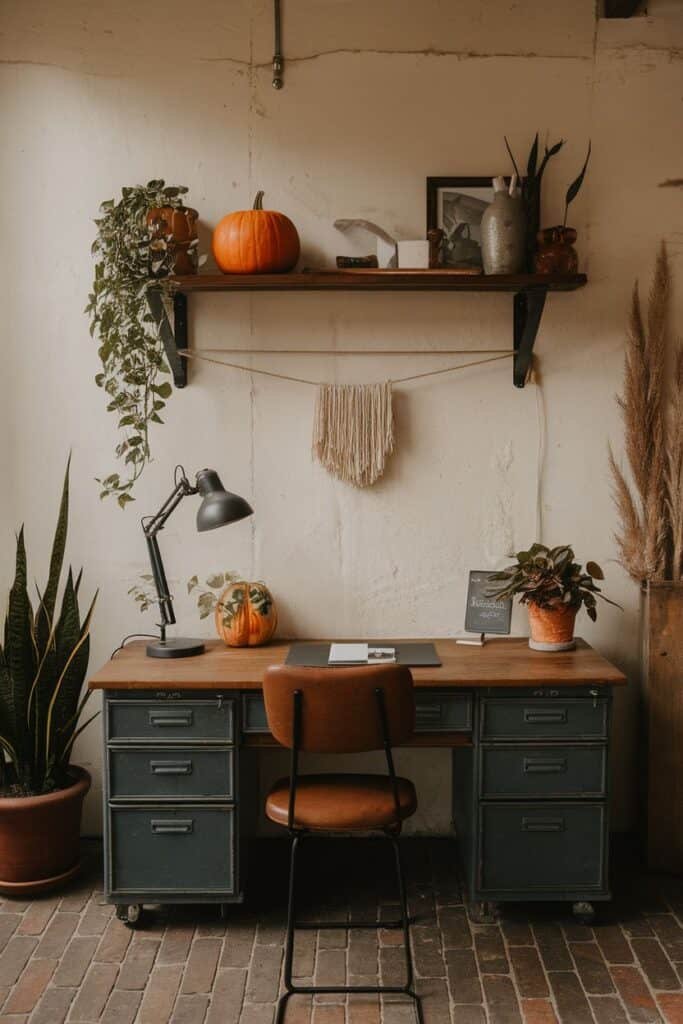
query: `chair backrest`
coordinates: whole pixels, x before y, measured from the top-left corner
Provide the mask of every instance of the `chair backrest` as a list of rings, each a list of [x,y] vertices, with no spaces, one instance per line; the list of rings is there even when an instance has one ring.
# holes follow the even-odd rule
[[[271,733],[282,745],[291,749],[294,744],[294,693],[301,692],[301,730],[298,748],[302,751],[325,753],[354,753],[381,749],[385,743],[377,690],[382,691],[387,723],[389,742],[393,745],[403,742],[414,732],[415,706],[412,676],[408,667],[396,665],[322,668],[301,668],[282,665],[267,668],[263,682],[266,713]]]

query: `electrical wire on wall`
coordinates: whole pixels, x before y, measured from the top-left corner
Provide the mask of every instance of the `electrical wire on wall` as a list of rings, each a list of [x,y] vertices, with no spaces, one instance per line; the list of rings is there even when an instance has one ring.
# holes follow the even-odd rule
[[[547,426],[546,408],[538,357],[534,354],[531,368],[530,381],[535,387],[535,396],[537,419],[537,470],[536,493],[536,523],[535,540],[543,544],[543,478],[545,466]]]

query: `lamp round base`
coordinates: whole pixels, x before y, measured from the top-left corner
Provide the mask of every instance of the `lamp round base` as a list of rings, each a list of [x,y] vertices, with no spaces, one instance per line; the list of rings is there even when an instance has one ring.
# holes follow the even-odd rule
[[[159,640],[153,643],[148,644],[146,650],[147,656],[159,658],[178,658],[194,656],[204,653],[205,649],[204,643],[196,639],[182,638],[172,638],[163,641]]]

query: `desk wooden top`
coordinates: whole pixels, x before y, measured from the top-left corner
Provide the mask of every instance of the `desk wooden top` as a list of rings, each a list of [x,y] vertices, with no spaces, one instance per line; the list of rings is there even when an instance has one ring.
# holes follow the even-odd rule
[[[543,653],[530,650],[526,638],[504,638],[489,639],[483,647],[457,645],[454,639],[437,639],[433,641],[442,663],[441,667],[427,667],[411,669],[416,687],[459,688],[533,686],[569,687],[591,685],[625,685],[626,676],[582,640],[578,640],[576,650],[559,653]],[[278,641],[259,648],[227,648],[217,640],[207,642],[206,654],[178,659],[155,659],[146,657],[144,640],[130,643],[90,678],[88,688],[111,690],[161,690],[166,689],[209,690],[259,689],[264,672],[269,665],[284,663],[290,641]]]

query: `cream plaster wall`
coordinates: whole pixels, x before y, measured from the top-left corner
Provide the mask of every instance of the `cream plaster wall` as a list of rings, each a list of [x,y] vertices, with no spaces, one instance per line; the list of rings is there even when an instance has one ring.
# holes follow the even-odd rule
[[[170,488],[173,465],[216,466],[229,486],[254,501],[255,519],[214,535],[194,535],[192,501],[180,508],[162,538],[183,633],[201,632],[182,584],[192,573],[228,566],[269,582],[279,602],[283,634],[450,635],[462,626],[466,571],[497,564],[509,548],[535,538],[539,409],[546,407],[547,435],[542,481],[543,540],[570,543],[608,568],[608,591],[625,609],[602,608],[597,626],[581,620],[581,633],[636,678],[637,591],[614,562],[614,520],[606,468],[606,441],[622,446],[613,393],[619,388],[627,301],[634,277],[648,278],[659,239],[666,237],[679,281],[683,251],[680,191],[657,186],[683,173],[681,122],[683,11],[668,0],[632,22],[596,22],[593,0],[469,0],[465,3],[309,0],[284,5],[285,89],[270,87],[271,13],[267,0],[181,2],[4,0],[1,6],[3,318],[0,570],[9,579],[13,526],[25,519],[35,574],[43,575],[66,454],[73,448],[72,558],[86,566],[86,588],[100,587],[91,664],[101,663],[125,633],[147,627],[125,594],[146,560],[137,517],[156,508]],[[300,227],[304,264],[320,264],[342,251],[367,251],[367,241],[345,241],[331,226],[337,216],[368,216],[405,239],[423,234],[426,175],[505,173],[504,132],[521,155],[536,129],[570,140],[547,174],[543,221],[558,221],[564,188],[580,166],[588,137],[593,139],[593,159],[586,185],[572,212],[590,285],[579,293],[550,298],[539,341],[544,389],[513,390],[509,365],[484,367],[399,388],[396,398],[398,450],[382,483],[359,493],[329,478],[309,457],[313,390],[205,365],[191,367],[191,386],[169,402],[167,424],[154,435],[154,457],[127,512],[99,500],[94,477],[112,469],[115,427],[93,382],[98,362],[83,313],[92,269],[89,251],[98,204],[126,185],[159,176],[189,185],[191,202],[202,212],[203,242],[222,213],[248,205],[258,187]],[[509,296],[285,295],[206,296],[193,301],[193,344],[202,346],[451,348],[504,346],[512,339]],[[453,358],[254,358],[254,364],[341,381],[371,380],[448,364]],[[449,758],[446,752],[401,753],[399,766],[417,779],[421,804],[416,829],[449,828]],[[616,699],[614,824],[625,829],[634,821],[636,685]],[[96,723],[78,744],[77,759],[96,773],[85,829],[99,830],[100,742]],[[262,758],[264,781],[281,766],[277,753]],[[524,633],[524,616],[516,612],[513,629]],[[679,326],[683,288],[675,296]]]

